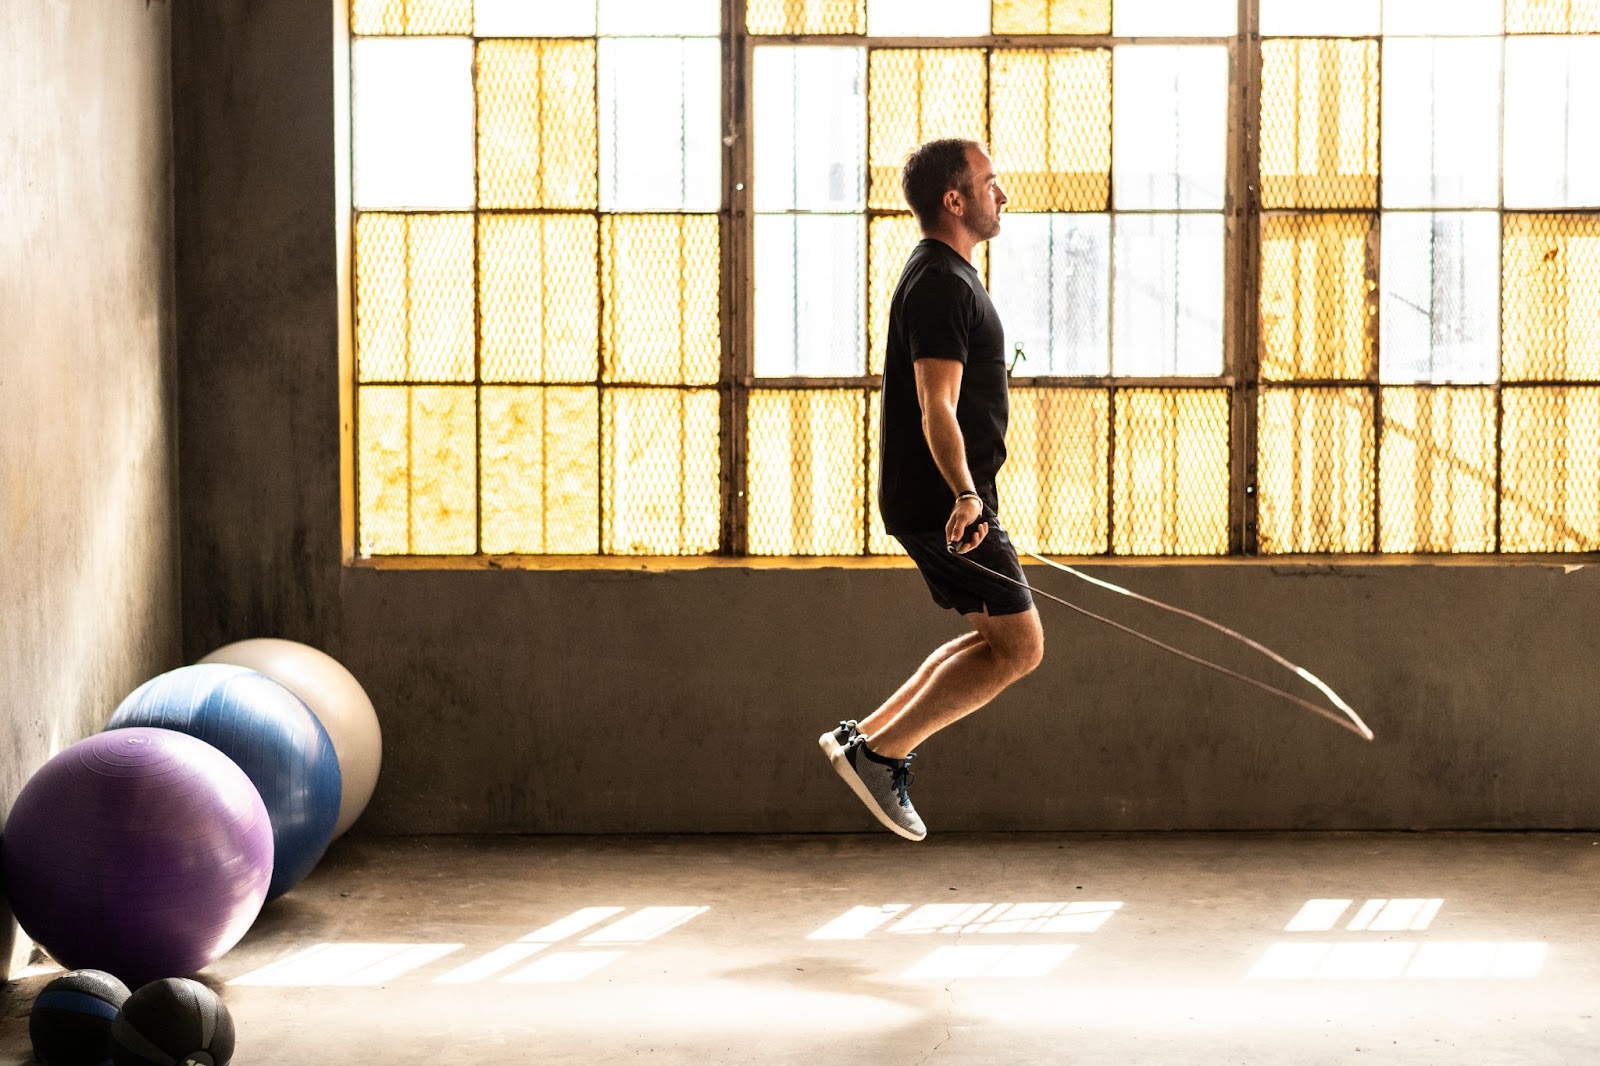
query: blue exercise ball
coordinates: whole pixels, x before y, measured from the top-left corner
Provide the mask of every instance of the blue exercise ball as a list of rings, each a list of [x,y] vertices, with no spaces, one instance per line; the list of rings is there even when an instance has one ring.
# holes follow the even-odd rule
[[[312,871],[328,847],[340,814],[342,783],[336,752],[327,732],[305,704],[281,684],[248,668],[217,664],[202,664],[179,668],[148,681],[124,700],[106,728],[151,727],[175,730],[209,743],[238,764],[259,791],[271,821],[275,858],[267,900],[278,898],[298,884]]]

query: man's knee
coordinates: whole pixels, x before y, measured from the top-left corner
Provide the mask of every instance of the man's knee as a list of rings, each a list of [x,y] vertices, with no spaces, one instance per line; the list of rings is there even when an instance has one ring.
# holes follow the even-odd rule
[[[1035,627],[1018,632],[992,635],[989,641],[991,649],[1015,680],[1026,676],[1034,671],[1042,662],[1044,650],[1043,631]]]

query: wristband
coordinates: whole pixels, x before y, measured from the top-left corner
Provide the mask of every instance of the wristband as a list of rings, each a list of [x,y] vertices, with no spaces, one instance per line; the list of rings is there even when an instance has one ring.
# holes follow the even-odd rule
[[[984,501],[980,495],[974,491],[968,491],[957,494],[956,501],[969,498],[976,500],[982,505]]]

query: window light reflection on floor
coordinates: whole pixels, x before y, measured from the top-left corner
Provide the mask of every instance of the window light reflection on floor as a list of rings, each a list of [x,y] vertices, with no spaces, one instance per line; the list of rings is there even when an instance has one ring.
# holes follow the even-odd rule
[[[576,981],[588,976],[622,957],[626,953],[619,951],[563,951],[544,956],[528,966],[501,979],[505,983],[517,984],[532,983],[563,983]]]
[[[1468,942],[1446,941],[1420,943],[1412,941],[1356,942],[1335,943],[1304,941],[1287,941],[1271,944],[1247,976],[1254,980],[1520,979],[1535,978],[1542,972],[1549,946],[1543,942]]]
[[[1442,898],[1373,898],[1365,901],[1347,926],[1350,931],[1426,931],[1437,916],[1444,902]],[[1325,932],[1334,928],[1354,901],[1350,899],[1319,899],[1309,899],[1285,927],[1285,932]]]
[[[636,944],[653,940],[706,912],[710,908],[703,906],[655,906],[643,908],[582,939],[584,944]]]
[[[462,944],[370,943],[336,944],[322,943],[230,981],[229,985],[280,986],[367,986],[380,984],[427,965],[462,948]]]
[[[934,979],[945,980],[978,978],[1001,979],[1025,979],[1047,977],[1075,950],[1075,945],[1018,945],[996,946],[959,945],[939,947],[908,969],[903,976],[907,979]]]
[[[918,908],[892,925],[888,932],[900,934],[923,934],[937,932],[952,934],[990,933],[1091,933],[1101,928],[1123,905],[1117,901],[1078,902],[930,904]]]

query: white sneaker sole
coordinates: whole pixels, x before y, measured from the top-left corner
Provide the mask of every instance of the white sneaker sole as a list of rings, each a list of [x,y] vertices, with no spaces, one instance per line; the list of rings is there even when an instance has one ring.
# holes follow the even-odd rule
[[[926,833],[918,835],[898,824],[882,810],[848,760],[843,749],[834,738],[832,730],[819,737],[819,745],[835,771],[845,782],[882,825],[903,838],[913,841],[925,839]]]

